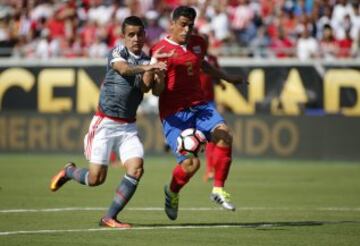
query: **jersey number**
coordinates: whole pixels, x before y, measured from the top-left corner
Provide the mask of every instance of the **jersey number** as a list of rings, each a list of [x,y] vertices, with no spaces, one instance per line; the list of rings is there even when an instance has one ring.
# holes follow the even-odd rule
[[[189,61],[185,63],[187,67],[187,73],[189,76],[193,76],[194,75],[193,66],[191,62]]]

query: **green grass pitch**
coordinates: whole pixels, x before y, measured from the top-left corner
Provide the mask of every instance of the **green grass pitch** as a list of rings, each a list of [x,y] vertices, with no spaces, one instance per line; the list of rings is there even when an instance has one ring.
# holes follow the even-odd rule
[[[209,200],[211,184],[202,182],[203,167],[183,190],[180,197],[180,209],[178,218],[175,222],[168,220],[163,210],[163,185],[169,181],[174,162],[172,156],[156,157],[148,157],[145,161],[145,173],[137,191],[131,201],[120,215],[120,219],[133,224],[134,228],[130,230],[121,230],[101,229],[97,224],[113,197],[114,191],[125,170],[118,168],[110,168],[107,180],[103,186],[91,188],[70,182],[57,192],[51,193],[48,187],[50,178],[69,160],[74,160],[80,166],[87,166],[81,155],[45,155],[21,154],[14,155],[0,154],[0,244],[5,246],[20,245],[48,246],[53,245],[129,245],[133,246],[140,245],[156,246],[175,245],[314,245],[360,245],[360,167],[359,163],[343,162],[253,160],[234,159],[226,189],[232,194],[232,198],[238,209],[234,212],[223,211]]]

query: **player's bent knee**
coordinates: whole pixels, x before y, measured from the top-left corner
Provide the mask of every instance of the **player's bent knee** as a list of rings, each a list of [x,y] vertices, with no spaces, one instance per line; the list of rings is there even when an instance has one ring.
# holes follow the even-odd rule
[[[126,169],[126,173],[131,176],[139,180],[142,176],[144,172],[143,163],[143,159],[141,158],[132,158],[130,159],[125,161],[124,165]]]
[[[185,171],[187,173],[191,175],[195,174],[196,172],[200,167],[200,160],[198,158],[194,157],[192,158],[191,158],[184,160],[181,164]]]
[[[132,172],[128,172],[126,173],[133,177],[137,179],[138,180],[140,180],[144,173],[144,169],[141,167],[142,168],[138,168],[134,169]]]
[[[88,180],[88,185],[91,186],[98,186],[104,183],[106,179],[106,176],[100,175],[89,175]]]
[[[87,182],[89,186],[97,186],[102,184],[105,182],[107,173],[107,166],[98,164],[90,163],[89,168],[89,173],[88,177]]]
[[[212,141],[218,145],[225,147],[231,146],[233,141],[233,137],[227,125],[223,124],[222,124],[215,129],[212,134]]]

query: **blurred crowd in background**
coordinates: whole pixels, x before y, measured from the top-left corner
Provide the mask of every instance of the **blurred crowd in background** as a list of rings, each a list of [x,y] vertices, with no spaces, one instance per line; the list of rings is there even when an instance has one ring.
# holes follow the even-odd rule
[[[0,0],[0,57],[39,58],[44,59],[60,57],[72,58],[79,57],[101,58],[106,57],[108,50],[122,41],[121,32],[121,24],[124,18],[130,15],[140,16],[146,24],[147,34],[146,49],[166,35],[169,27],[171,12],[175,6],[182,5],[194,6],[198,14],[195,27],[197,32],[207,34],[210,42],[210,49],[213,55],[264,58],[297,58],[301,60],[319,59],[332,60],[340,58],[360,58],[360,0],[201,0],[197,1],[191,0]]]

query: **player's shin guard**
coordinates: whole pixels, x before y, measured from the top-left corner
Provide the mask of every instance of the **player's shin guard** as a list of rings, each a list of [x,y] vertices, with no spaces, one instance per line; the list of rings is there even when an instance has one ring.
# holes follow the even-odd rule
[[[185,172],[185,171],[181,165],[176,165],[176,166],[173,170],[172,181],[171,179],[170,187],[170,191],[175,192],[173,193],[178,193],[183,186],[189,181],[192,175],[189,174]]]
[[[214,187],[223,187],[228,175],[232,159],[231,158],[231,154],[232,150],[231,147],[221,147],[216,145],[213,150],[214,162],[215,173],[214,178]]]
[[[131,198],[135,192],[137,187],[138,181],[137,179],[127,174],[123,177],[123,178],[120,184],[116,190],[116,193],[112,203],[105,217],[110,218],[116,218],[117,214],[122,210]]]

